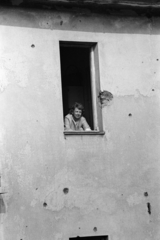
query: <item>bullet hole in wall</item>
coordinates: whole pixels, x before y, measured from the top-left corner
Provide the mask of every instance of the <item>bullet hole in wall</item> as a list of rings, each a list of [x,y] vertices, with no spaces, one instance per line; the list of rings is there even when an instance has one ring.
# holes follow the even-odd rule
[[[148,192],[144,192],[144,196],[147,197],[148,197]]]
[[[151,90],[154,91],[154,89]]]
[[[129,113],[128,116],[131,117],[132,115],[133,114]]]
[[[151,204],[148,202],[147,204],[148,212],[151,216]]]
[[[45,201],[43,204],[44,207],[47,207],[47,203]]]
[[[156,60],[159,61],[159,59]]]
[[[64,188],[63,190],[64,194],[68,194],[69,190],[68,188]]]
[[[93,230],[95,233],[97,231],[97,227],[94,227]]]
[[[38,190],[38,188],[35,189]]]
[[[35,46],[36,45],[32,44],[31,47],[34,48]]]

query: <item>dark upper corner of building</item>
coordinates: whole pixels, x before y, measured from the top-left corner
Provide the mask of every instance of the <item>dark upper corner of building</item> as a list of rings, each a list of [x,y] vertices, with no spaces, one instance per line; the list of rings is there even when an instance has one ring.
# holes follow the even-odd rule
[[[14,8],[30,8],[39,9],[58,10],[60,9],[64,11],[86,11],[104,13],[111,15],[112,15],[135,16],[145,14],[149,19],[153,16],[159,16],[160,12],[160,0],[1,0],[0,2],[0,6],[4,6]]]

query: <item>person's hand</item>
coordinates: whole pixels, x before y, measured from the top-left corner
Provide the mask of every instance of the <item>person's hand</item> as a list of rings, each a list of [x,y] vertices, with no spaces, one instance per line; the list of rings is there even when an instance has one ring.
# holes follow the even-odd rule
[[[91,131],[91,129],[90,128],[86,128],[85,131]]]

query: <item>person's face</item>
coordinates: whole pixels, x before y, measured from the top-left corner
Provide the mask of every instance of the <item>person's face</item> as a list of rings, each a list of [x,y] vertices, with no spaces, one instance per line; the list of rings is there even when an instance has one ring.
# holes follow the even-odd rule
[[[82,115],[82,110],[81,110],[77,108],[75,108],[73,112],[73,115],[76,120],[80,119]]]

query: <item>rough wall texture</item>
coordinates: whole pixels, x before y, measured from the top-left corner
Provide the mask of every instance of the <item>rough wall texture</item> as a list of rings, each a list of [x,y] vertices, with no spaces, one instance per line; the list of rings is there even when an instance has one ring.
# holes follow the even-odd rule
[[[11,4],[15,5],[19,5],[25,3],[32,3],[30,4],[36,3],[49,4],[49,5],[53,4],[57,4],[76,5],[84,5],[82,6],[89,5],[94,5],[96,6],[101,5],[106,6],[104,5],[125,6],[146,6],[150,6],[150,7],[154,6],[156,7],[160,5],[160,0],[122,0],[84,0],[7,0],[7,4],[8,2]],[[5,1],[3,0],[1,1],[5,3]]]
[[[1,213],[0,240],[67,240],[71,237],[82,236],[108,235],[110,240],[160,240],[159,217],[160,187],[160,154],[159,150],[160,116],[159,106],[160,86],[160,22],[158,18],[153,21],[146,18],[117,17],[92,15],[88,13],[74,13],[24,10],[1,9],[0,21],[0,135],[1,183],[0,207]],[[91,41],[98,42],[99,54],[101,90],[106,90],[112,93],[114,97],[110,105],[103,108],[104,136],[63,136],[63,122],[61,88],[59,45],[59,40],[78,41]]]

